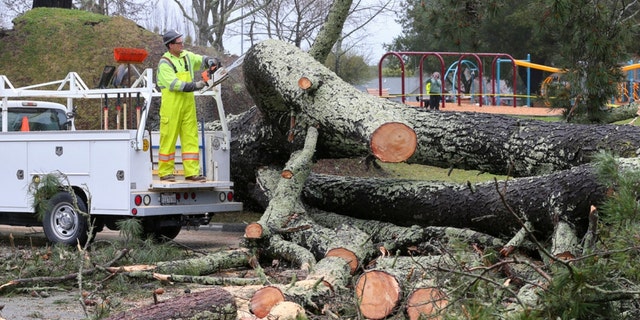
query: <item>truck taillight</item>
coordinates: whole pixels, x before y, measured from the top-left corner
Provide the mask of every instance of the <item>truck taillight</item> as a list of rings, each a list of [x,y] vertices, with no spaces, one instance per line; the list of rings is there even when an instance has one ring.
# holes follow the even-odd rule
[[[134,202],[136,206],[140,206],[142,203],[142,196],[140,195],[136,195],[134,199]]]
[[[227,200],[229,201],[233,201],[233,192],[228,192],[227,195]]]
[[[143,141],[143,151],[145,152],[149,150],[150,146],[150,140],[148,138],[144,138]]]
[[[196,198],[196,194],[197,193],[193,192],[191,194],[191,199],[195,199]]]

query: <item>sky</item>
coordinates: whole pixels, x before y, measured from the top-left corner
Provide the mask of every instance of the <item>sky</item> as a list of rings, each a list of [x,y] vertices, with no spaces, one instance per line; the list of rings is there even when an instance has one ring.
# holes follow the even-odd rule
[[[374,59],[374,62],[377,64],[382,56],[388,51],[383,48],[383,44],[388,44],[392,43],[393,39],[401,35],[403,31],[401,25],[396,22],[392,19],[388,19],[385,21],[383,21],[372,24],[369,28],[369,32],[373,35],[369,37],[370,46],[371,50],[371,55]]]
[[[358,53],[364,55],[368,63],[372,65],[377,65],[382,55],[387,52],[382,45],[391,43],[395,37],[401,35],[402,31],[401,25],[395,21],[398,12],[392,12],[384,15],[382,14],[377,16],[370,23],[366,25],[363,33],[367,34],[359,44]],[[224,39],[225,50],[232,54],[240,55],[249,49],[249,44],[245,42],[244,46],[241,45],[242,41],[240,36],[235,36]],[[369,4],[374,5],[380,5],[380,2],[384,3],[389,0],[360,0],[364,6]]]
[[[361,45],[366,54],[369,55],[370,62],[377,65],[381,57],[387,52],[382,45],[391,43],[395,37],[399,36],[402,32],[402,29],[400,25],[392,20],[389,20],[385,22],[379,22],[373,23],[367,27],[367,32],[369,35],[365,39]],[[231,54],[240,55],[249,49],[249,44],[241,45],[242,40],[240,36],[233,36],[235,37],[225,38],[224,45],[226,50]]]

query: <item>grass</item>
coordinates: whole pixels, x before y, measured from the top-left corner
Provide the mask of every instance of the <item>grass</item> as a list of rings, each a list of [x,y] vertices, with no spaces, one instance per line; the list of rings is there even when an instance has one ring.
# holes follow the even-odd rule
[[[423,165],[400,163],[379,163],[384,170],[388,173],[390,177],[404,179],[418,180],[441,181],[463,184],[469,182],[473,183],[493,181],[495,179],[502,180],[506,179],[506,176],[485,173],[475,170],[469,170],[449,169]]]
[[[262,214],[261,212],[249,211],[244,211],[240,212],[224,212],[216,213],[212,216],[211,223],[251,223],[259,220]]]

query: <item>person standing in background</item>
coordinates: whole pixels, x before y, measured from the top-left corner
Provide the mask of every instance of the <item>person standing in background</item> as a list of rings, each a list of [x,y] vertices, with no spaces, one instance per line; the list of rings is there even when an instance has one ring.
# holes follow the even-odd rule
[[[440,72],[435,72],[431,75],[431,79],[429,81],[431,85],[429,95],[429,108],[432,110],[439,110],[439,108],[442,96],[442,83],[440,77]]]

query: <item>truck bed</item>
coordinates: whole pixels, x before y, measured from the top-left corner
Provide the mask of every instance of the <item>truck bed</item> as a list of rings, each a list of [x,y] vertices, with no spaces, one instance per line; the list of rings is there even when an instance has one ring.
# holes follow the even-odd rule
[[[196,182],[182,181],[178,180],[174,182],[161,181],[158,179],[154,179],[150,187],[150,190],[165,190],[188,189],[203,189],[208,188],[212,189],[217,188],[228,188],[233,186],[233,183],[230,181],[212,181]]]

